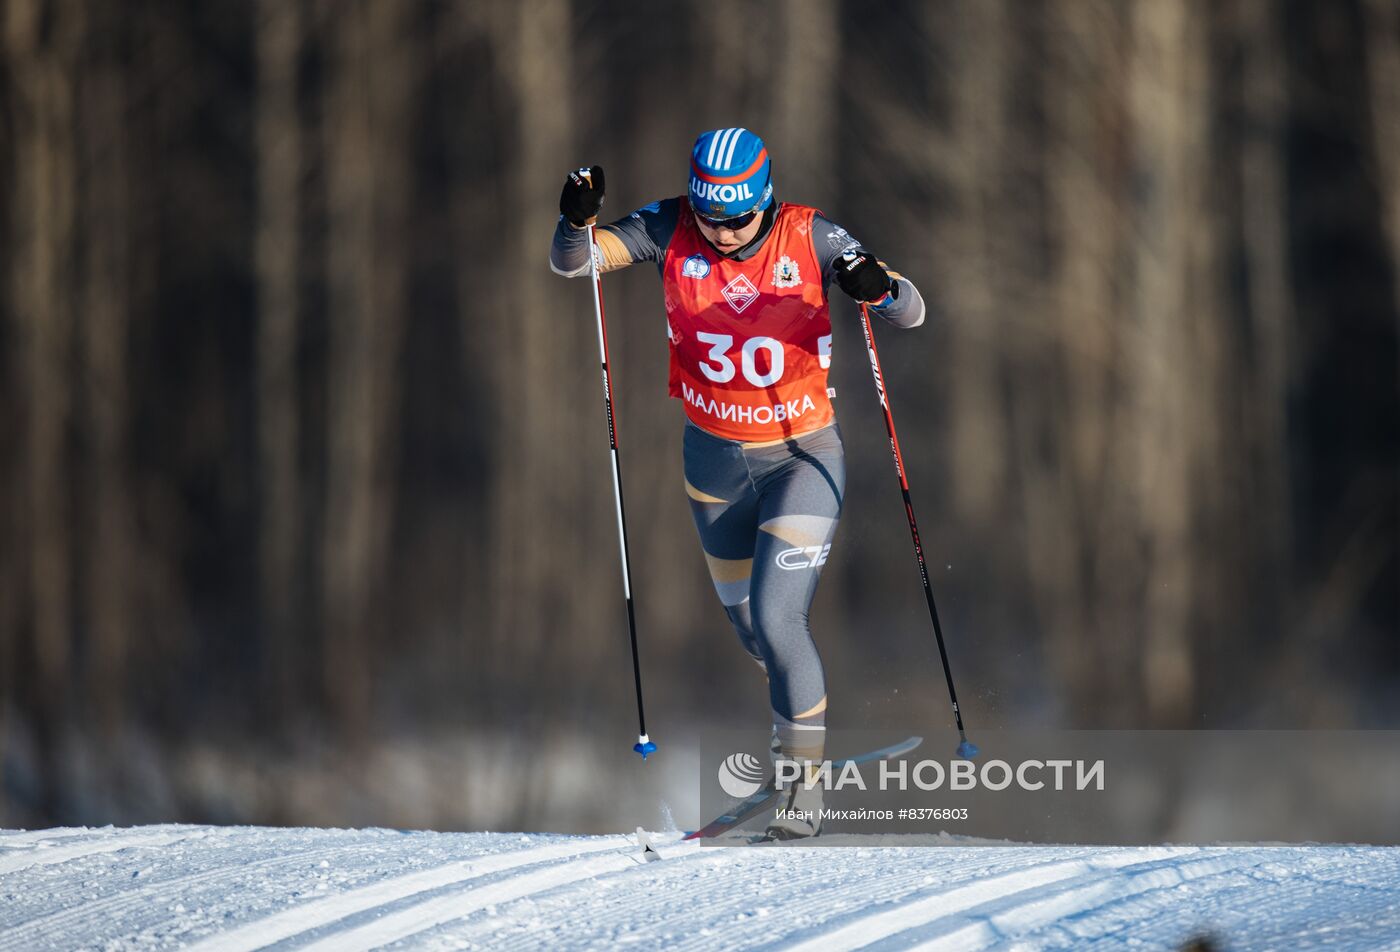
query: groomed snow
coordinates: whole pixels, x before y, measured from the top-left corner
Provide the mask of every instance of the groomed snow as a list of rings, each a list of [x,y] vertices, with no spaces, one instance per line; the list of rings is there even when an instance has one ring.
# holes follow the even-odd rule
[[[158,826],[0,833],[0,951],[87,948],[309,949],[612,948],[969,949],[1176,948],[1193,936],[1210,934],[1223,949],[1400,949],[1400,849],[1363,847],[880,847],[850,836],[850,848],[766,847],[726,849],[679,842],[679,833],[652,833],[663,859],[644,862],[634,836],[576,837],[554,835]]]

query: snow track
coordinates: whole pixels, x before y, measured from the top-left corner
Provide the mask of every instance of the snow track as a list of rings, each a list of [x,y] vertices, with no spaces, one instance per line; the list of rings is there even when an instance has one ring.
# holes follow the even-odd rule
[[[67,902],[57,911],[28,921],[0,933],[0,952],[18,952],[41,947],[45,936],[66,934],[92,918],[119,919],[125,914],[154,906],[168,908],[179,905],[184,897],[200,885],[225,883],[233,878],[228,868],[219,867],[201,872],[179,874],[144,887],[87,901]],[[236,870],[240,876],[265,875],[275,868],[293,868],[324,857],[346,855],[347,847],[341,846],[239,863]],[[68,898],[61,892],[55,897],[61,901]]]
[[[0,876],[24,870],[32,866],[65,863],[83,857],[135,848],[164,846],[188,838],[189,831],[157,834],[115,834],[104,837],[81,837],[66,831],[57,838],[65,839],[79,839],[77,843],[60,846],[49,845],[49,837],[41,837],[25,841],[34,844],[30,849],[0,855]]]
[[[678,841],[679,834],[654,834],[662,861],[644,863],[632,838],[164,826],[126,830],[0,831],[0,952],[52,948],[194,948],[200,950],[430,948],[588,948],[983,949],[1174,948],[1191,935],[1213,930],[1228,948],[1400,949],[1400,850],[1363,847],[1184,847],[1118,848],[998,846],[884,847],[861,837],[837,838],[851,848],[712,848]]]
[[[24,832],[5,831],[0,842],[0,850],[15,850],[29,845],[48,844],[58,840],[73,838],[90,838],[94,836],[94,830],[87,828],[53,828],[53,829]]]
[[[491,906],[520,901],[565,884],[594,879],[605,874],[637,866],[641,862],[633,845],[625,849],[567,864],[550,865],[538,870],[481,886],[468,893],[454,891],[383,916],[369,923],[338,932],[305,948],[321,952],[348,952],[378,948],[423,932],[443,923],[459,919]]]
[[[1081,861],[1055,862],[930,895],[883,913],[856,918],[852,923],[821,936],[792,945],[791,949],[859,949],[892,935],[919,949],[980,949],[1066,918],[1082,917],[1131,894],[1174,887],[1187,880],[1226,872],[1263,861],[1254,856],[1236,857],[1218,854],[1190,861],[1163,863],[1135,851]]]
[[[616,858],[632,864],[630,843],[620,836],[595,843],[578,841],[517,851],[473,861],[453,863],[391,879],[297,907],[208,939],[194,948],[205,950],[256,949],[346,920],[393,908],[369,923],[347,926],[312,944],[308,948],[350,949],[370,948],[436,925],[438,909],[468,908],[480,899],[482,905],[518,898],[526,893],[515,883],[531,878],[527,875],[481,886],[474,892],[441,893],[444,887],[460,887],[495,873],[528,865],[549,864],[543,872],[555,875],[592,867],[585,863],[554,862],[604,850],[612,850]],[[395,907],[399,901],[431,893],[435,896],[404,908]]]

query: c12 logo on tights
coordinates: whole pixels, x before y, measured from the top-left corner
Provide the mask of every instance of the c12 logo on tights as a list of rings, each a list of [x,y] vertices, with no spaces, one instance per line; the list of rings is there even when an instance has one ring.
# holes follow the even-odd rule
[[[780,568],[787,570],[801,570],[823,566],[827,561],[831,547],[829,543],[822,546],[798,547],[785,550],[777,554],[776,563]]]

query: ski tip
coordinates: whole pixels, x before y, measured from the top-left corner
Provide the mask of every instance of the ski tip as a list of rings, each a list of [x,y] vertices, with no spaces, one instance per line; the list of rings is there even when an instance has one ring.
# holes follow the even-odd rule
[[[978,756],[980,749],[970,741],[964,738],[957,748],[957,755],[961,758],[967,760],[972,760]]]
[[[638,742],[634,745],[633,750],[637,753],[645,760],[649,754],[654,753],[657,749],[656,744],[650,740],[646,734],[640,736]]]

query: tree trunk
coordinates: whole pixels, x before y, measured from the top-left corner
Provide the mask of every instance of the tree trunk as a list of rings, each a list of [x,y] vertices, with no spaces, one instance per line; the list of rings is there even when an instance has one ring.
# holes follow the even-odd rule
[[[506,7],[495,14],[505,79],[516,113],[513,177],[507,182],[522,226],[514,230],[514,260],[521,270],[501,276],[511,291],[508,312],[492,318],[505,321],[496,379],[503,417],[498,422],[497,522],[493,532],[499,560],[498,630],[507,640],[510,668],[535,671],[546,690],[571,693],[579,688],[578,672],[588,671],[597,652],[587,651],[566,620],[582,614],[581,627],[602,632],[608,629],[600,613],[578,603],[577,549],[553,541],[579,541],[570,529],[576,497],[567,474],[585,460],[596,461],[599,430],[582,424],[578,408],[561,399],[562,388],[581,362],[594,363],[596,346],[592,324],[558,320],[557,297],[565,291],[543,274],[548,232],[558,213],[556,194],[574,142],[570,91],[576,88],[567,24],[572,14],[569,0],[542,0],[529,6]],[[541,724],[515,706],[517,723],[539,742]],[[608,657],[623,665],[625,645],[599,640]],[[523,789],[543,795],[543,782],[528,778]],[[598,558],[612,553],[612,545],[596,541]],[[524,223],[542,223],[539,231]]]
[[[1003,0],[966,0],[955,5],[952,29],[959,38],[946,69],[952,78],[950,129],[935,130],[928,147],[948,184],[955,206],[946,225],[935,222],[932,227],[946,235],[943,260],[934,262],[941,279],[931,291],[945,307],[951,333],[951,351],[946,366],[952,377],[948,390],[954,407],[949,415],[956,511],[987,529],[1002,515],[1006,490],[1004,411],[999,398],[998,349],[1006,329],[1001,323],[1008,302],[998,294],[997,235],[1008,225],[1004,217],[1013,211],[1001,203],[1005,182],[1007,48],[1009,44],[1007,8]]]
[[[332,74],[326,109],[326,149],[329,231],[327,268],[330,329],[327,487],[323,545],[324,669],[330,706],[352,737],[363,739],[370,715],[374,637],[387,629],[384,594],[393,499],[400,343],[406,316],[406,262],[409,240],[408,199],[410,131],[417,71],[406,28],[413,5],[405,0],[361,0],[336,7]]]
[[[773,15],[783,27],[776,31],[775,72],[771,85],[774,97],[769,128],[755,131],[765,137],[772,155],[792,158],[775,159],[775,167],[784,169],[781,184],[786,199],[816,205],[831,196],[837,153],[835,146],[838,80],[840,74],[838,9],[834,0],[782,0]]]
[[[1395,301],[1395,318],[1400,328],[1400,5],[1393,0],[1367,0],[1366,7],[1370,88],[1374,121],[1374,150],[1378,181],[1377,186],[1384,205],[1384,218],[1391,263],[1391,278]],[[1391,586],[1400,591],[1400,577],[1391,578]],[[1392,558],[1392,562],[1400,566],[1400,561]],[[1391,657],[1397,657],[1393,648]]]
[[[1288,420],[1292,335],[1295,322],[1288,261],[1289,230],[1285,175],[1287,111],[1286,64],[1280,24],[1280,5],[1273,0],[1242,0],[1217,8],[1218,28],[1239,64],[1238,85],[1229,124],[1230,139],[1221,149],[1231,158],[1237,215],[1238,254],[1243,277],[1237,305],[1239,348],[1225,373],[1240,408],[1233,456],[1245,467],[1228,521],[1219,531],[1230,534],[1224,546],[1201,540],[1217,556],[1216,603],[1223,613],[1218,639],[1209,635],[1216,681],[1201,684],[1202,699],[1224,697],[1223,689],[1237,682],[1237,657],[1254,652],[1277,653],[1279,636],[1292,618],[1293,589],[1288,583],[1292,549],[1291,498]],[[1236,565],[1250,565],[1248,589],[1240,590],[1238,571],[1227,573],[1229,554],[1223,548],[1240,552]]]
[[[131,601],[132,567],[139,564],[128,435],[131,402],[128,391],[128,353],[131,308],[130,269],[131,199],[129,189],[127,114],[127,76],[119,45],[126,25],[116,12],[98,12],[92,33],[91,67],[83,75],[82,119],[83,209],[82,352],[84,356],[85,411],[91,454],[87,462],[91,530],[80,549],[85,567],[86,601],[90,647],[84,669],[86,689],[100,728],[111,733],[122,723],[127,687],[126,678],[133,622]]]
[[[1049,15],[1058,22],[1052,37],[1045,82],[1047,137],[1046,172],[1050,239],[1056,247],[1045,322],[1050,328],[1029,400],[1020,400],[1015,413],[1017,448],[1027,522],[1028,565],[1047,640],[1047,658],[1062,687],[1071,722],[1094,724],[1106,718],[1122,722],[1132,714],[1122,692],[1104,692],[1103,682],[1127,683],[1133,675],[1134,644],[1123,632],[1132,619],[1131,596],[1123,584],[1134,563],[1131,501],[1125,489],[1128,462],[1116,431],[1120,425],[1120,346],[1116,335],[1114,274],[1123,225],[1116,196],[1123,174],[1119,142],[1123,118],[1120,7],[1096,0],[1061,0]]]
[[[258,287],[257,387],[260,478],[259,576],[261,597],[263,694],[274,717],[289,713],[294,702],[301,581],[302,498],[299,463],[300,442],[297,353],[299,301],[302,146],[298,102],[297,65],[302,43],[302,6],[300,0],[259,0],[256,32],[258,79],[257,128],[258,209],[255,240],[255,262]]]
[[[1130,426],[1121,435],[1137,452],[1134,469],[1143,544],[1141,627],[1143,642],[1140,677],[1148,722],[1155,726],[1184,727],[1193,708],[1192,605],[1198,595],[1193,586],[1192,523],[1200,502],[1194,483],[1201,461],[1201,451],[1215,425],[1213,392],[1220,326],[1213,318],[1211,284],[1205,264],[1212,257],[1209,209],[1205,205],[1207,127],[1210,115],[1206,86],[1206,39],[1200,27],[1202,13],[1182,3],[1133,5],[1128,87],[1133,127],[1136,240],[1134,244],[1130,370],[1132,410]],[[1209,553],[1194,553],[1200,560],[1211,560]]]
[[[1365,7],[1368,69],[1374,131],[1377,186],[1383,198],[1385,219],[1394,272],[1396,276],[1397,311],[1400,315],[1400,5],[1393,0],[1366,0]]]
[[[6,53],[14,85],[15,181],[12,220],[12,286],[14,313],[20,317],[28,405],[26,442],[30,613],[32,618],[34,678],[29,687],[45,772],[45,813],[53,817],[58,810],[57,743],[67,714],[72,653],[74,587],[71,494],[72,466],[67,437],[74,413],[71,388],[74,311],[76,125],[74,80],[82,27],[80,4],[16,0],[6,12]]]

